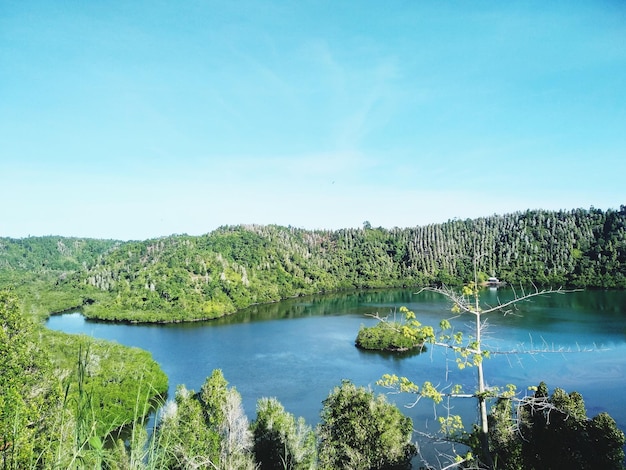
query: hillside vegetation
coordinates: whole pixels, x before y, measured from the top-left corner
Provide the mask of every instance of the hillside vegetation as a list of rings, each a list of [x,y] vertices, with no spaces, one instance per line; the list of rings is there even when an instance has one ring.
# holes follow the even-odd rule
[[[85,239],[56,236],[45,236],[20,239],[0,237],[0,289],[9,287],[17,292],[24,312],[40,317],[45,317],[52,312],[58,312],[71,308],[81,307],[87,297],[83,288],[75,288],[63,282],[68,276],[88,271],[110,251],[122,243],[114,240]],[[97,298],[97,293],[92,293],[91,298]]]
[[[144,241],[124,242],[46,237],[20,240],[0,239],[0,279],[9,280],[19,272],[46,272],[57,296],[65,295],[67,299],[56,299],[55,310],[59,310],[63,302],[84,304],[85,315],[102,319],[137,321],[180,321],[215,318],[256,303],[274,302],[292,296],[349,289],[463,283],[473,276],[472,255],[480,254],[478,269],[482,276],[495,275],[510,284],[611,288],[626,288],[626,206],[618,210],[578,209],[567,211],[536,210],[408,228],[372,228],[367,222],[361,229],[323,230],[306,230],[292,227],[247,225],[222,227],[204,236],[177,235]]]

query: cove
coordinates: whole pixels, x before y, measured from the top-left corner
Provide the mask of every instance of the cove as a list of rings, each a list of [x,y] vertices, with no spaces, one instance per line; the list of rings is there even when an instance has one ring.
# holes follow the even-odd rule
[[[318,422],[322,403],[333,387],[348,379],[359,385],[369,386],[378,393],[387,392],[374,384],[385,372],[405,376],[420,384],[426,380],[436,384],[446,384],[446,373],[451,382],[463,384],[467,392],[475,388],[475,369],[456,369],[453,354],[435,346],[420,354],[398,356],[388,353],[361,351],[353,345],[360,325],[371,326],[377,321],[369,315],[392,315],[403,305],[414,311],[419,322],[436,327],[443,318],[453,318],[448,302],[441,296],[428,292],[415,295],[411,289],[350,292],[297,298],[273,304],[253,306],[228,317],[203,323],[160,325],[131,325],[88,321],[78,312],[51,316],[47,322],[48,328],[69,333],[79,333],[149,350],[169,377],[171,399],[179,383],[197,391],[213,369],[221,368],[226,379],[241,393],[244,407],[250,419],[254,419],[257,398],[276,397],[288,411],[314,425]],[[626,408],[622,402],[626,382],[626,291],[583,291],[562,294],[554,293],[519,303],[513,312],[490,315],[483,346],[495,352],[536,349],[553,351],[534,354],[495,354],[485,362],[485,375],[488,385],[516,384],[520,393],[544,380],[551,391],[556,387],[582,393],[589,417],[606,410],[622,430],[626,430]],[[412,408],[402,408],[414,401],[414,395],[389,395],[414,422],[416,429],[436,431],[431,401],[423,400]],[[491,305],[513,298],[514,293],[509,289],[483,290],[480,300]],[[454,413],[462,412],[467,429],[476,418],[475,401],[457,399]],[[466,330],[473,318],[462,316],[451,320],[456,330]]]

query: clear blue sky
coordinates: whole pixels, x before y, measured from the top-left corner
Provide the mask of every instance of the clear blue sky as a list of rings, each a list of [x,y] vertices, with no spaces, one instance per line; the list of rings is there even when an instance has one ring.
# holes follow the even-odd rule
[[[0,236],[58,235],[141,240],[175,233],[204,234],[221,225],[245,223],[290,225],[310,229],[360,227],[365,220],[378,227],[404,227],[532,209],[617,208],[626,202],[626,2],[617,0],[561,1],[258,1],[238,0],[122,1],[0,0]]]

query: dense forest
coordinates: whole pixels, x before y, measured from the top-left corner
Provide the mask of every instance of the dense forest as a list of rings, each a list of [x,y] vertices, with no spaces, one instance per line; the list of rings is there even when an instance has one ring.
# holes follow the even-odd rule
[[[269,302],[300,295],[349,289],[447,284],[462,284],[473,277],[473,256],[478,255],[478,271],[483,278],[494,274],[511,285],[541,285],[596,288],[626,288],[626,207],[622,205],[619,210],[579,209],[568,211],[536,210],[408,228],[373,228],[367,221],[360,229],[324,230],[306,230],[292,227],[248,225],[222,227],[204,236],[177,235],[142,241],[127,242],[46,237],[16,240],[0,238],[0,282],[6,284],[15,279],[15,272],[45,273],[47,292],[40,302],[51,302],[49,311],[82,305],[87,316],[101,319],[139,321],[179,321],[216,318],[253,304]],[[32,311],[37,309],[37,299],[30,298]]]
[[[92,268],[112,250],[119,246],[122,242],[111,240],[85,239],[55,236],[44,236],[19,239],[0,237],[0,288],[10,288],[17,292],[24,312],[44,318],[51,313],[81,306],[86,298],[82,289],[74,289],[68,285],[62,285],[65,278],[70,275],[86,271]]]

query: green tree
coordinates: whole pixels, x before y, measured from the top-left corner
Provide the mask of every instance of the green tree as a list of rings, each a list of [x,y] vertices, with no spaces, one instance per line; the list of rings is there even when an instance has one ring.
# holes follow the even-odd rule
[[[55,449],[59,444],[59,436],[54,433],[60,414],[60,386],[45,355],[37,346],[34,326],[21,314],[16,297],[9,291],[0,291],[0,462],[5,469],[52,465]]]
[[[218,433],[207,426],[202,405],[196,398],[193,391],[188,390],[185,386],[179,385],[176,391],[175,400],[167,403],[161,413],[161,419],[158,431],[158,441],[168,443],[167,447],[161,449],[156,455],[156,467],[172,469],[199,468],[217,468],[219,460],[219,450],[220,442]]]
[[[489,416],[490,425],[489,432],[490,448],[498,469],[509,470],[534,469],[539,470],[556,470],[564,468],[586,470],[602,469],[607,470],[624,469],[624,452],[625,436],[610,416],[603,412],[591,419],[587,417],[583,397],[577,392],[567,393],[557,387],[549,397],[547,385],[543,382],[536,389],[535,394],[521,399],[507,398],[498,400]],[[480,455],[481,449],[476,429],[469,440],[476,452]]]
[[[381,321],[370,327],[361,326],[354,344],[360,348],[369,350],[404,351],[415,349],[423,350],[425,338],[420,336],[415,338],[405,335],[404,332],[405,323],[398,321],[389,321],[385,318],[376,317]],[[401,309],[403,315],[405,311]]]
[[[157,441],[167,443],[155,455],[155,468],[211,468],[227,470],[239,470],[254,469],[254,464],[251,451],[252,440],[247,418],[244,414],[239,393],[233,388],[229,388],[221,370],[214,370],[211,376],[207,378],[198,394],[181,385],[177,388],[175,402],[168,402],[162,410],[160,424],[157,431]]]
[[[206,379],[201,389],[199,397],[202,403],[206,422],[209,427],[217,429],[224,420],[224,410],[227,401],[228,383],[220,369],[216,369],[212,371],[211,376]]]
[[[340,387],[336,387],[324,401],[318,430],[319,442],[319,463],[321,469],[346,469],[363,470],[386,469],[410,469],[410,461],[415,452],[415,448],[411,441],[413,429],[411,419],[403,415],[395,405],[388,403],[384,395],[375,396],[373,392],[362,387],[357,387],[349,381],[344,381]]]
[[[261,398],[257,403],[257,418],[252,424],[254,443],[253,451],[257,462],[262,470],[311,470],[315,468],[316,460],[316,435],[301,417],[296,420],[294,416],[286,411],[280,402],[274,398]]]

